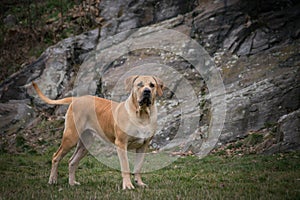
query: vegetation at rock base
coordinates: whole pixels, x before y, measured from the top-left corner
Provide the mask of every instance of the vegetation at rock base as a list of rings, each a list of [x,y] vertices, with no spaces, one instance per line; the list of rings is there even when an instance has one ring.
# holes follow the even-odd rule
[[[163,169],[149,173],[144,175],[144,180],[150,187],[143,189],[139,188],[129,191],[123,191],[121,185],[121,179],[120,172],[109,168],[103,165],[91,156],[85,157],[80,164],[77,173],[77,180],[81,182],[80,186],[72,187],[68,185],[68,169],[67,157],[62,161],[59,170],[59,177],[57,185],[47,185],[51,162],[50,159],[53,152],[53,149],[42,155],[17,155],[1,154],[0,159],[0,171],[1,175],[0,190],[0,199],[117,199],[300,199],[300,153],[295,153],[281,154],[266,156],[259,155],[237,156],[208,156],[201,160],[194,156],[181,157],[169,166]]]
[[[100,16],[99,9],[97,8],[99,0],[88,1],[84,0],[73,1],[69,0],[34,0],[23,1],[15,0],[3,0],[0,4],[0,21],[0,50],[1,54],[0,63],[0,83],[9,76],[36,60],[46,48],[58,42],[63,39],[82,33],[96,27],[101,26],[102,20]]]

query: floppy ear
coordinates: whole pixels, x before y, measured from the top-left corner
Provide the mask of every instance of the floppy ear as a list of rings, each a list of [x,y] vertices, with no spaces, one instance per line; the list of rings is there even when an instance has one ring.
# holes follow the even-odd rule
[[[126,79],[125,82],[125,90],[128,92],[130,92],[133,86],[134,81],[138,78],[138,75],[134,75],[136,76],[131,76]]]
[[[154,76],[153,75],[153,79],[156,81],[157,87],[157,92],[158,96],[162,96],[163,94],[164,84],[162,80]]]

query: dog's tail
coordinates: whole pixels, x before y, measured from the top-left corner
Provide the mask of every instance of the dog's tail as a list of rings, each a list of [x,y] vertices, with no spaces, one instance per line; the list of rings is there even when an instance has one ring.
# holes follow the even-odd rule
[[[58,105],[65,104],[69,104],[73,101],[73,97],[69,97],[57,100],[54,100],[50,99],[44,95],[37,85],[36,83],[32,82],[32,84],[38,95],[42,100],[49,104],[54,104]]]

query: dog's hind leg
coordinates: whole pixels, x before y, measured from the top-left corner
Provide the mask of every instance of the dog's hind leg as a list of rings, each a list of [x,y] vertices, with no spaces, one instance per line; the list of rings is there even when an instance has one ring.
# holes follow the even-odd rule
[[[65,129],[63,136],[62,142],[58,150],[54,154],[52,158],[52,164],[51,171],[48,184],[55,184],[57,183],[58,165],[59,163],[63,158],[76,144],[78,140],[78,135],[77,133],[73,133],[70,129]]]
[[[75,172],[81,159],[86,155],[88,151],[87,150],[83,144],[83,143],[80,139],[77,144],[76,150],[72,156],[69,161],[69,184],[73,186],[74,185],[80,185],[80,183],[75,181]]]

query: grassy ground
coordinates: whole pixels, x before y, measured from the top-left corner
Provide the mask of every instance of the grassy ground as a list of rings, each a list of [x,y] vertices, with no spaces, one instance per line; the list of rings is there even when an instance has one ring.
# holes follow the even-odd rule
[[[300,199],[300,153],[281,154],[269,156],[253,155],[228,157],[214,156],[209,156],[200,160],[196,157],[192,156],[181,158],[166,168],[144,175],[144,181],[150,186],[145,189],[138,188],[130,191],[125,191],[121,190],[121,178],[119,172],[104,166],[91,156],[88,156],[82,160],[77,175],[77,180],[81,182],[81,186],[70,187],[68,184],[67,167],[67,158],[63,160],[59,168],[59,179],[57,185],[47,185],[50,166],[50,152],[45,155],[18,155],[0,154],[0,171],[1,175],[0,188],[0,199]]]

